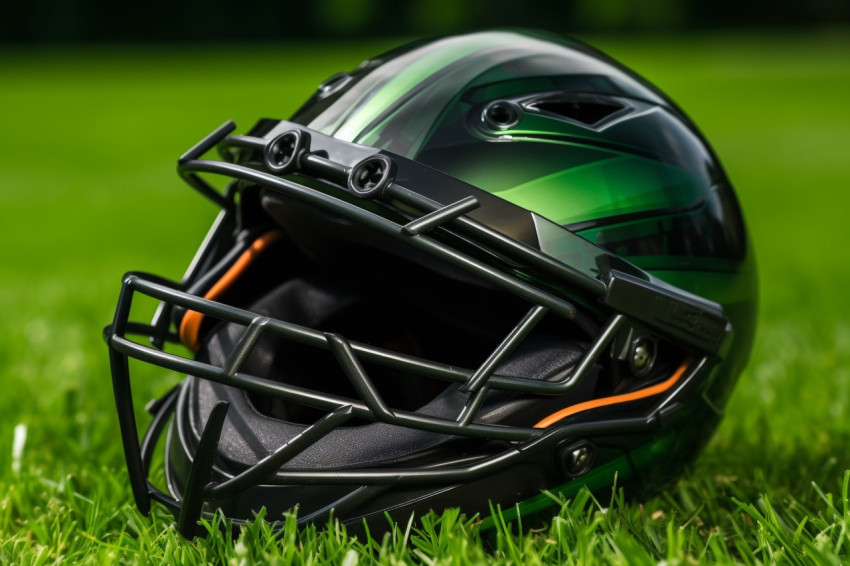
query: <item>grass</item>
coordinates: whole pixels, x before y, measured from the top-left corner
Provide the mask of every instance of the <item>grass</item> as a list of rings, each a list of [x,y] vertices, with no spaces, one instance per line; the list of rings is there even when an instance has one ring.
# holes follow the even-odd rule
[[[62,48],[0,52],[0,104],[5,129],[0,149],[0,563],[32,564],[73,563],[338,563],[661,563],[725,562],[762,563],[843,563],[850,554],[850,255],[850,168],[846,154],[850,140],[850,39],[837,33],[711,36],[692,38],[591,38],[593,42],[650,78],[684,106],[712,141],[739,192],[758,254],[762,298],[756,347],[715,438],[688,474],[667,492],[645,502],[625,502],[619,489],[600,502],[583,493],[562,505],[546,530],[525,532],[519,524],[501,524],[486,541],[469,521],[452,511],[425,518],[419,530],[402,524],[379,540],[354,540],[339,527],[294,529],[291,524],[278,540],[262,520],[246,527],[235,541],[216,535],[191,541],[180,539],[164,511],[145,519],[132,506],[116,425],[101,327],[111,318],[122,272],[132,268],[179,277],[216,211],[180,183],[174,172],[175,158],[210,129],[231,117],[245,130],[259,116],[287,117],[319,81],[337,70],[349,68],[387,44],[313,45]],[[143,399],[162,392],[166,379],[151,373],[149,381],[137,382],[135,394]],[[15,430],[27,432],[24,448],[13,455]]]

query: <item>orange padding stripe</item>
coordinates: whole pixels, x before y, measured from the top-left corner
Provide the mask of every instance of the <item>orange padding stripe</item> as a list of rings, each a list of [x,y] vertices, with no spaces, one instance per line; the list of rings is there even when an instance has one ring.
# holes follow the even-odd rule
[[[692,357],[688,356],[669,379],[661,383],[630,393],[592,400],[567,407],[550,415],[533,426],[537,428],[545,428],[567,417],[587,410],[641,399],[664,392],[672,387],[681,379],[691,362]]]
[[[215,301],[232,283],[238,279],[256,257],[271,244],[282,237],[282,233],[276,229],[264,234],[256,240],[246,249],[226,272],[207,292],[202,298]],[[196,311],[187,311],[182,320],[179,329],[179,335],[181,342],[195,352],[200,349],[199,334],[204,315]]]

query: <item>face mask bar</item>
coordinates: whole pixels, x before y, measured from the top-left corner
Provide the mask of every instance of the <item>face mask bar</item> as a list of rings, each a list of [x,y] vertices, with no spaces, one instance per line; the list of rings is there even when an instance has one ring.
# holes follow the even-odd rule
[[[612,269],[596,278],[467,217],[479,204],[475,197],[466,197],[446,206],[393,182],[394,160],[369,148],[351,145],[347,165],[330,159],[327,151],[310,152],[310,137],[322,136],[297,125],[270,140],[247,136],[225,137],[236,127],[229,121],[179,159],[179,172],[189,184],[222,207],[223,213],[181,284],[150,275],[131,273],[125,276],[113,324],[103,331],[109,348],[114,390],[131,483],[138,508],[147,515],[153,499],[174,511],[181,532],[191,537],[206,501],[222,500],[254,485],[339,484],[358,486],[453,484],[488,475],[567,440],[590,436],[651,430],[659,424],[658,415],[690,384],[709,371],[727,348],[731,330],[719,306],[658,284],[635,268],[630,269],[642,277]],[[236,213],[234,193],[220,194],[198,176],[198,172],[224,175],[299,199],[359,223],[448,261],[534,305],[477,369],[454,367],[361,343],[202,298],[184,291],[205,265],[214,243],[222,239],[227,217]],[[177,388],[148,408],[155,418],[139,445],[130,387],[129,356],[174,371],[272,397],[278,397],[328,411],[325,416],[260,461],[218,485],[209,484],[228,403],[221,402],[211,411],[194,455],[181,502],[158,490],[147,478],[156,443],[176,405]],[[688,359],[686,371],[657,404],[640,417],[572,423],[546,429],[493,425],[474,422],[489,390],[517,391],[531,394],[560,395],[575,388],[630,318],[651,327],[699,355]],[[282,469],[288,461],[353,417],[461,437],[498,439],[514,443],[508,450],[469,465],[434,468],[327,470]],[[427,234],[444,226],[498,253],[538,269],[614,311],[571,373],[560,381],[550,382],[496,375],[496,370],[548,312],[581,323],[581,313],[570,303],[548,291],[461,252]],[[331,352],[356,391],[358,399],[318,392],[240,372],[257,341],[266,333]],[[459,384],[470,397],[454,421],[387,407],[360,362],[376,363]],[[159,350],[163,343],[179,341],[167,328],[171,311],[177,306],[246,328],[222,368]],[[259,169],[281,174],[297,171],[339,184],[360,198],[400,203],[423,213],[405,225],[287,178],[282,178]],[[136,292],[161,301],[161,307],[151,325],[129,321],[130,307]],[[243,150],[263,153],[262,163],[239,164],[198,159],[216,144],[226,157]],[[149,337],[155,348],[127,339],[128,334]],[[596,254],[610,256],[588,243]]]

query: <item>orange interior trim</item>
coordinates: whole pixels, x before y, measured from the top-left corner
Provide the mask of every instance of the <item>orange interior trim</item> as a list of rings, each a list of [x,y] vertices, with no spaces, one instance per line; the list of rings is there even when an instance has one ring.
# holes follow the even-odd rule
[[[567,417],[588,410],[601,407],[638,400],[665,392],[679,382],[691,363],[692,357],[688,356],[677,369],[670,378],[663,382],[649,387],[632,392],[588,401],[567,407],[548,416],[536,424],[533,428],[546,428]]]
[[[252,243],[249,248],[244,251],[229,269],[225,273],[204,295],[203,299],[215,300],[235,281],[240,277],[255,258],[271,244],[281,238],[283,234],[277,230],[273,230],[264,234]],[[180,324],[179,335],[181,342],[195,352],[200,349],[199,334],[204,315],[196,311],[187,311]]]

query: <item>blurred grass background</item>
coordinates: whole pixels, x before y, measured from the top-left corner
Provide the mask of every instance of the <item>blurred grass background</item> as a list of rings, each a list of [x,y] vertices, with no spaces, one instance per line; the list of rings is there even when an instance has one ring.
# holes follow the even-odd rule
[[[131,513],[101,327],[110,321],[123,272],[133,268],[179,278],[214,216],[214,208],[177,179],[176,157],[226,119],[234,118],[243,133],[259,117],[287,118],[322,79],[402,41],[385,38],[369,41],[334,41],[249,44],[21,45],[0,47],[0,114],[5,133],[0,139],[0,502],[0,559],[43,547],[58,555],[76,547],[52,534],[51,523],[75,537],[136,519]],[[653,505],[688,507],[689,493],[725,501],[715,512],[731,511],[730,495],[752,502],[763,492],[780,502],[801,501],[816,508],[819,500],[810,482],[836,492],[850,463],[850,163],[850,33],[839,29],[828,31],[701,32],[695,35],[581,35],[657,84],[689,113],[713,144],[736,187],[752,234],[761,275],[761,307],[755,354],[732,399],[724,423],[689,478]],[[12,471],[12,431],[19,422],[27,425],[27,440],[18,474]],[[137,383],[136,395],[145,398],[162,393],[163,382]],[[82,506],[72,526],[57,521],[73,500]],[[74,484],[66,500],[55,495],[68,481]]]

